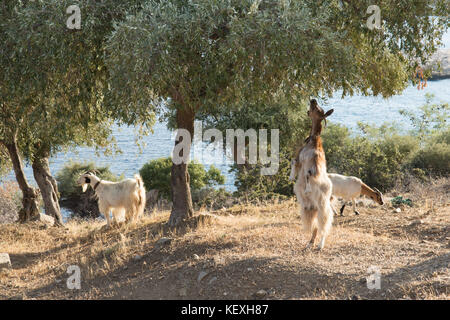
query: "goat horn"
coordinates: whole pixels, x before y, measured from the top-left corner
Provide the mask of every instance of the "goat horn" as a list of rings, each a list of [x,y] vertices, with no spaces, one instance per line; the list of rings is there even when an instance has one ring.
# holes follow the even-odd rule
[[[85,173],[94,174],[95,175],[96,174],[100,174],[100,172],[98,170],[94,169],[90,170],[89,170]]]
[[[378,189],[374,187],[373,189],[377,192],[381,194],[381,193]]]

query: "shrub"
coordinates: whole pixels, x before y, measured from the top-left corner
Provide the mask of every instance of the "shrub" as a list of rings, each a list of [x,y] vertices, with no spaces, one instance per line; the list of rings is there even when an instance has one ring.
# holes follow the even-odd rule
[[[230,201],[232,194],[223,188],[215,189],[211,187],[206,187],[199,190],[194,190],[192,193],[192,201],[200,207],[204,206],[209,207],[215,209],[219,209],[223,207],[227,207]]]
[[[364,130],[371,133],[356,137],[352,137],[348,129],[340,125],[330,124],[323,134],[324,148],[326,155],[328,171],[346,175],[356,176],[360,178],[367,184],[385,191],[393,187],[396,181],[402,177],[406,167],[418,148],[418,140],[414,137],[407,135],[400,135],[396,132],[392,132],[392,128],[384,127],[385,130],[374,130],[369,126],[364,126]],[[386,130],[390,130],[390,135],[386,135]]]
[[[145,164],[140,170],[140,174],[143,179],[146,190],[157,189],[161,195],[167,199],[171,199],[171,176],[172,160],[169,156],[168,158],[163,158],[152,160]],[[188,170],[190,177],[191,192],[199,190],[205,187],[210,187],[223,184],[225,181],[225,177],[221,174],[220,170],[213,166],[211,166],[207,172],[203,165],[197,162],[193,161],[189,163]]]
[[[82,193],[81,187],[77,186],[76,182],[81,174],[89,170],[96,170],[99,172],[98,176],[102,179],[113,181],[117,181],[123,179],[123,176],[117,177],[110,171],[108,167],[97,167],[92,163],[83,164],[74,162],[70,162],[59,171],[56,177],[58,184],[58,188],[62,199],[60,203],[62,207],[68,208],[72,211],[72,215],[90,218],[96,218],[100,216],[97,201],[94,195],[94,191],[89,187],[85,193]]]
[[[290,159],[291,153],[280,151],[280,160],[278,172],[274,175],[260,175],[261,165],[233,166],[232,169],[236,175],[235,185],[237,188],[236,195],[250,201],[257,200],[268,200],[276,198],[285,198],[293,195],[293,182],[289,181],[290,169]]]
[[[433,175],[448,175],[450,171],[450,144],[444,143],[431,143],[417,153],[411,162],[411,167],[420,169]]]
[[[77,181],[80,175],[89,170],[96,170],[99,172],[98,176],[102,179],[112,181],[118,181],[124,178],[122,176],[118,177],[112,173],[108,167],[97,167],[93,162],[87,163],[70,162],[70,163],[64,166],[57,174],[56,179],[58,183],[58,188],[61,198],[69,198],[78,197],[81,195],[82,191],[80,186],[77,186]]]

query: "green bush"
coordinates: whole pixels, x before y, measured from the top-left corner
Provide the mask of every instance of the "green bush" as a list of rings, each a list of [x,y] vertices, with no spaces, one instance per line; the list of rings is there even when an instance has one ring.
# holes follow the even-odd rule
[[[441,142],[442,143],[433,143],[428,145],[417,153],[414,157],[411,162],[411,166],[422,170],[430,174],[435,175],[448,175],[450,171],[450,144]]]
[[[244,198],[250,201],[257,200],[267,200],[277,198],[285,198],[293,195],[293,182],[289,181],[290,169],[290,159],[291,153],[280,151],[280,160],[278,172],[274,175],[260,175],[261,165],[250,165],[238,167],[235,164],[232,168],[236,175],[235,186],[237,187],[236,196]]]
[[[348,129],[340,125],[330,124],[322,136],[327,162],[327,166],[328,172],[335,172],[341,174],[355,176],[359,177],[367,184],[385,191],[393,187],[398,179],[401,179],[414,154],[417,152],[419,144],[417,138],[407,135],[401,135],[391,131],[390,135],[386,135],[384,130],[379,130],[377,135],[370,133],[360,136],[352,137]],[[364,126],[366,132],[373,132],[372,127]]]
[[[201,189],[192,191],[192,201],[200,207],[204,206],[209,207],[215,209],[219,209],[228,206],[228,200],[231,199],[232,195],[231,193],[227,191],[223,188],[215,189],[211,187],[206,187]]]
[[[56,179],[58,183],[58,187],[61,198],[66,199],[71,198],[75,198],[79,197],[82,193],[81,187],[77,185],[77,181],[80,175],[89,170],[96,170],[99,172],[98,176],[102,179],[112,181],[118,181],[124,178],[122,176],[118,177],[112,173],[108,167],[96,167],[94,163],[85,163],[71,162],[64,166],[57,174]]]
[[[146,190],[157,189],[162,196],[168,199],[171,199],[171,176],[172,160],[169,156],[168,158],[162,158],[150,161],[143,166],[139,172],[144,182]],[[188,164],[188,170],[190,177],[190,183],[191,191],[199,190],[205,187],[211,187],[215,185],[220,185],[225,183],[225,177],[221,174],[220,170],[213,166],[211,166],[207,172],[203,165],[197,162],[193,161]]]

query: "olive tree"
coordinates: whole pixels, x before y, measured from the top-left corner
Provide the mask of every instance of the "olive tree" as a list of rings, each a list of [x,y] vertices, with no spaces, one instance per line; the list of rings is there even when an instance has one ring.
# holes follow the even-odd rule
[[[218,107],[226,108],[241,101],[271,101],[276,93],[281,91],[288,95],[307,98],[321,94],[330,95],[341,88],[344,95],[359,92],[387,97],[400,92],[405,88],[418,64],[427,60],[435,50],[443,31],[448,25],[448,8],[444,0],[414,1],[382,1],[380,5],[382,21],[380,28],[368,28],[366,21],[371,17],[366,12],[373,1],[336,1],[228,0],[224,1],[210,0],[169,0],[165,1],[147,0],[138,12],[128,15],[125,20],[117,24],[108,44],[108,65],[111,77],[110,108],[121,118],[130,123],[140,120],[144,110],[158,105],[165,99],[168,108],[174,111],[177,129],[186,129],[192,136],[196,114]],[[193,214],[187,163],[172,165],[172,181],[173,206],[169,224],[174,225]]]
[[[58,202],[58,193],[56,183],[50,173],[48,161],[49,157],[61,149],[77,145],[90,145],[105,146],[110,143],[107,138],[110,132],[111,122],[107,109],[102,107],[107,75],[103,57],[104,45],[107,35],[111,32],[113,21],[119,21],[128,9],[138,4],[138,0],[125,3],[115,0],[101,2],[94,1],[42,0],[40,1],[9,1],[0,3],[0,38],[2,42],[0,64],[0,142],[8,151],[18,182],[23,194],[23,208],[19,215],[20,221],[27,221],[38,214],[37,192],[28,182],[23,171],[22,156],[26,157],[32,164],[33,172],[42,194],[46,212],[55,217],[58,224],[62,223]],[[80,28],[69,28],[70,17],[66,11],[74,3],[78,5],[82,14]]]

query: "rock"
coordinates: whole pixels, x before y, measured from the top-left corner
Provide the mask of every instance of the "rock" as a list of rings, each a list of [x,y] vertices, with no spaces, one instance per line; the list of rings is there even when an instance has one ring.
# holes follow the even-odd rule
[[[414,221],[409,225],[412,226],[419,225],[424,223],[424,221],[420,219],[415,221]]]
[[[403,211],[399,208],[397,208],[393,211],[396,213],[400,213]]]
[[[187,289],[185,288],[181,288],[179,291],[179,296],[183,297],[187,296]]]
[[[12,268],[12,267],[9,255],[8,253],[0,253],[0,270],[4,268],[8,269]]]
[[[213,277],[213,279],[212,277],[208,283],[210,285],[216,281],[217,281],[218,278],[217,277]]]
[[[133,258],[134,261],[138,261],[142,259],[142,256],[140,255],[135,255]]]
[[[198,276],[197,281],[199,283],[210,273],[203,271],[201,271]]]
[[[163,237],[159,239],[159,240],[155,243],[160,246],[165,245],[166,245],[170,244],[173,239],[171,238]]]
[[[48,215],[42,213],[38,213],[40,214],[33,220],[35,221],[39,221],[43,223],[47,226],[50,227],[54,225],[55,221],[56,220],[52,217]]]
[[[351,299],[354,300],[360,300],[360,296],[356,295],[353,295]]]
[[[193,255],[194,260],[199,261],[200,259],[200,257],[196,254]]]
[[[247,271],[252,272],[253,270],[253,268],[247,268]]]
[[[262,298],[266,296],[268,294],[267,291],[266,291],[262,289],[258,291],[255,294],[256,297],[258,298]]]

